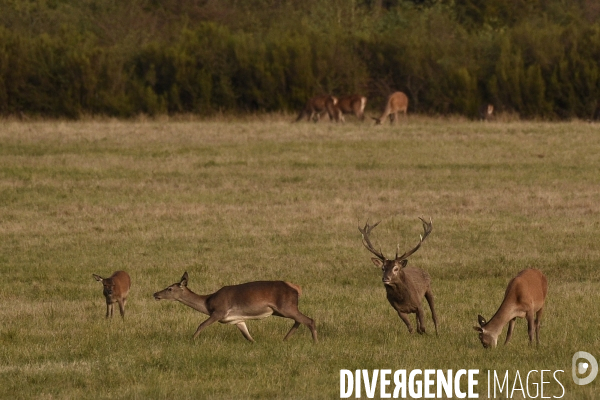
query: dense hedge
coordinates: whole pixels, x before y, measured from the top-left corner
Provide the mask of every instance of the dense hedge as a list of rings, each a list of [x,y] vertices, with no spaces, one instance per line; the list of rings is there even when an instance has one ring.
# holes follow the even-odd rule
[[[236,1],[150,1],[116,2],[112,0],[33,0],[28,2],[8,1],[0,5],[0,115],[23,114],[75,117],[87,114],[129,116],[138,114],[240,112],[296,110],[314,93],[365,93],[375,108],[391,90],[404,90],[411,99],[411,111],[430,113],[457,113],[475,117],[480,103],[491,102],[499,109],[514,112],[524,117],[561,118],[593,118],[600,96],[600,11],[588,2],[574,2],[567,11],[560,1],[520,1],[530,14],[519,17],[515,12],[507,16],[508,8],[496,9],[489,4],[503,4],[503,0],[434,2],[404,1],[334,1],[326,5],[313,1],[300,2],[260,0]]]

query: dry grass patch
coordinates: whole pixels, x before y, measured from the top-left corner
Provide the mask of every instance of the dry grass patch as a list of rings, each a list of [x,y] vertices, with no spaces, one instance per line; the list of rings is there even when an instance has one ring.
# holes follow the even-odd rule
[[[580,123],[497,122],[485,123],[411,116],[396,126],[375,127],[369,124],[290,123],[289,115],[247,119],[181,120],[5,122],[0,129],[0,272],[5,280],[0,299],[7,306],[0,309],[0,398],[334,398],[339,396],[339,369],[477,368],[502,370],[563,369],[566,393],[592,399],[597,382],[585,388],[576,387],[570,379],[570,360],[574,351],[598,349],[598,311],[600,196],[598,177],[600,137],[594,124]],[[275,318],[248,323],[256,344],[249,346],[234,326],[212,325],[194,342],[190,337],[204,316],[182,305],[155,302],[150,295],[179,279],[186,269],[190,275],[190,288],[198,293],[210,293],[225,285],[264,279],[286,279],[304,287],[299,310],[316,320],[320,343],[313,347],[309,331],[302,326],[288,343],[281,342],[291,323]],[[422,230],[417,216],[433,217],[434,231],[410,262],[431,273],[441,335],[410,335],[386,300],[380,277],[361,244],[357,224],[383,219],[373,238],[386,254],[415,244]],[[472,329],[478,313],[490,317],[499,305],[508,280],[526,266],[541,268],[549,278],[550,288],[540,348],[528,348],[525,321],[518,321],[510,346],[485,353]],[[118,269],[126,269],[133,279],[125,322],[104,320],[103,293],[91,274],[107,275]],[[426,327],[433,332],[431,316],[426,312]]]

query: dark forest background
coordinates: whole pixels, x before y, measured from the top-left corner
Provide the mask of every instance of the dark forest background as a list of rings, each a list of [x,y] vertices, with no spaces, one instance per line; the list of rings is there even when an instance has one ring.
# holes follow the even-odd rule
[[[356,92],[367,95],[370,107],[377,107],[392,90],[404,90],[411,100],[409,112],[475,116],[480,103],[492,102],[497,109],[527,118],[562,119],[595,117],[600,95],[600,0],[157,0],[0,0],[0,115],[28,115],[76,118],[86,115],[128,116],[188,113],[207,115],[217,112],[286,112],[300,109],[309,97],[323,93],[343,94]]]

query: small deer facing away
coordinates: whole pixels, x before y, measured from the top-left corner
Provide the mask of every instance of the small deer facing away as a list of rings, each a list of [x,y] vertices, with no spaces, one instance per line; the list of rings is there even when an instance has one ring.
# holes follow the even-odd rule
[[[156,300],[164,299],[178,301],[210,317],[199,325],[193,336],[194,340],[203,329],[216,322],[236,325],[246,339],[251,342],[255,342],[247,328],[245,321],[253,319],[262,319],[272,315],[293,319],[295,323],[285,337],[284,341],[288,339],[302,323],[310,329],[314,343],[318,341],[314,321],[300,312],[298,308],[298,299],[301,294],[301,287],[292,283],[281,281],[257,281],[223,287],[213,294],[205,295],[198,295],[187,288],[188,280],[188,275],[185,271],[180,281],[153,295]]]
[[[505,294],[504,299],[500,307],[490,321],[486,321],[481,315],[478,315],[478,321],[480,326],[475,326],[474,329],[479,332],[479,338],[484,348],[496,347],[498,338],[504,326],[508,323],[508,329],[505,344],[506,345],[511,338],[517,317],[526,318],[528,325],[529,343],[532,344],[535,331],[536,344],[539,343],[539,333],[540,325],[543,309],[548,287],[547,279],[539,269],[525,269],[509,282]]]
[[[494,106],[491,104],[484,104],[480,106],[479,111],[479,119],[483,121],[486,121],[491,119],[493,115],[494,110]]]
[[[333,114],[337,122],[345,122],[344,114],[354,114],[360,121],[364,121],[364,111],[366,106],[367,98],[363,96],[356,94],[351,95],[343,96],[338,99],[337,104],[334,104],[333,107],[329,105],[333,110]]]
[[[389,115],[390,123],[394,123],[397,118],[397,113],[402,112],[406,117],[408,105],[408,99],[406,95],[402,92],[394,92],[388,97],[385,108],[381,116],[378,118],[371,117],[376,121],[376,125],[381,124]]]
[[[335,113],[335,107],[338,101],[336,97],[329,95],[318,95],[308,100],[304,108],[300,112],[295,122],[297,122],[306,117],[308,121],[312,120],[316,123],[326,113],[328,114],[331,121],[337,119]]]
[[[437,318],[434,306],[434,297],[431,287],[429,274],[423,270],[415,267],[407,267],[408,257],[419,249],[423,241],[432,232],[432,223],[420,218],[423,224],[424,232],[415,248],[399,256],[397,251],[394,259],[387,259],[380,251],[376,251],[369,238],[369,234],[379,223],[372,225],[366,224],[364,228],[358,228],[362,235],[364,246],[377,257],[371,259],[374,264],[382,269],[383,273],[382,280],[386,290],[388,301],[408,328],[410,334],[414,331],[408,318],[408,314],[416,313],[417,332],[420,334],[425,333],[424,318],[424,312],[422,304],[422,297],[426,298],[430,307],[435,330],[437,335]]]
[[[98,275],[92,274],[95,279],[103,284],[103,293],[106,299],[107,309],[106,318],[113,317],[113,307],[114,303],[118,303],[121,315],[124,320],[125,306],[129,290],[131,285],[130,280],[130,276],[124,271],[116,271],[108,278],[103,278]]]

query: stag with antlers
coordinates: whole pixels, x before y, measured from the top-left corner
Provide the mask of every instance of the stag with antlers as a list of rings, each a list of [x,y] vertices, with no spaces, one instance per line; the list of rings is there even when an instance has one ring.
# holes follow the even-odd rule
[[[372,262],[383,271],[382,281],[386,290],[388,301],[408,328],[410,334],[414,331],[407,314],[416,313],[416,325],[418,334],[425,333],[424,314],[422,303],[422,297],[426,298],[430,307],[435,330],[437,335],[437,318],[434,306],[434,298],[431,286],[431,279],[428,273],[421,269],[414,267],[407,267],[409,257],[419,249],[422,243],[432,230],[432,221],[427,222],[422,218],[418,218],[423,222],[424,233],[420,238],[419,243],[412,249],[399,256],[397,251],[394,259],[387,259],[380,250],[376,250],[369,237],[370,233],[380,222],[371,225],[367,222],[363,228],[357,227],[361,233],[364,246],[377,257],[372,258]]]

